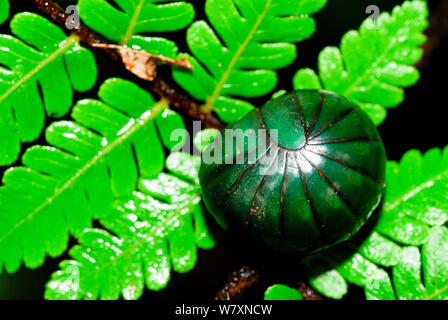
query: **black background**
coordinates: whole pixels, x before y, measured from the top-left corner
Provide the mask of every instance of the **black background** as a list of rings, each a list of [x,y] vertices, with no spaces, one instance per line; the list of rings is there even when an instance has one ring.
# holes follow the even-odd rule
[[[212,250],[199,250],[197,264],[193,271],[186,274],[178,274],[172,271],[172,278],[167,288],[159,292],[145,290],[143,299],[211,299],[224,284],[231,272],[247,264],[261,273],[261,282],[248,293],[247,298],[261,299],[265,288],[271,284],[280,282],[293,286],[303,278],[303,271],[298,262],[299,258],[271,253],[248,244],[243,240],[237,239],[230,234],[221,234],[217,247]],[[421,78],[417,85],[406,89],[405,102],[396,108],[388,110],[388,116],[379,129],[387,150],[388,160],[399,160],[403,153],[412,148],[418,149],[423,152],[434,147],[443,148],[447,142],[446,115],[445,111],[448,106],[446,96],[448,89],[447,77],[448,63],[448,39],[446,35],[440,39],[436,48],[430,55],[426,64],[420,67]],[[366,18],[365,10],[368,5],[375,4],[383,11],[389,11],[403,1],[383,0],[368,1],[362,0],[329,0],[325,8],[314,16],[317,23],[317,31],[311,38],[298,44],[298,57],[294,64],[279,71],[279,83],[277,89],[292,90],[291,78],[298,68],[309,67],[316,69],[318,53],[326,46],[338,46],[342,35],[350,29],[357,29],[362,21]],[[42,299],[45,285],[51,273],[57,270],[57,263],[68,256],[65,255],[56,259],[47,258],[44,266],[36,270],[30,270],[23,267],[14,275],[0,274],[0,299]],[[86,94],[78,95],[74,99],[88,96],[94,98],[100,84],[109,77],[123,77],[136,82],[144,87],[145,83],[135,78],[120,67],[103,57],[101,53],[95,51],[100,75],[95,88]],[[39,12],[26,0],[12,0],[12,13],[24,11]],[[163,35],[176,41],[181,51],[188,51],[185,42],[185,31],[176,32],[176,38],[171,33]],[[195,19],[204,19],[203,6],[204,1],[193,1],[197,13]],[[362,299],[363,295],[361,289],[353,288],[352,292],[345,299]],[[445,0],[427,1],[431,13]],[[158,72],[164,79],[172,84],[168,70],[163,69]],[[264,97],[250,101],[259,106],[270,97]],[[10,33],[6,22],[0,29],[2,33]],[[38,143],[45,143],[42,137]],[[59,1],[69,3],[74,1]]]

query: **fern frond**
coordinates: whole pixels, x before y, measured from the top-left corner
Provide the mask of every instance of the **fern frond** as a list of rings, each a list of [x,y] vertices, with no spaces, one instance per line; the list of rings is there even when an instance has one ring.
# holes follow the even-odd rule
[[[192,22],[195,13],[192,4],[181,1],[153,0],[114,0],[115,7],[106,0],[78,0],[78,6],[81,19],[92,29],[99,33],[110,40],[123,45],[129,44],[132,38],[139,34],[151,32],[161,32],[178,30],[187,26]],[[156,42],[165,41],[164,39],[156,38],[145,38]],[[97,14],[101,11],[101,17]]]
[[[9,8],[10,10],[9,0],[0,0],[0,24],[4,23],[8,18],[9,16]]]
[[[385,12],[381,14],[377,20],[377,24],[371,19],[365,19],[358,31],[351,30],[343,36],[340,48],[334,47],[327,47],[320,53],[318,61],[319,71],[319,77],[312,69],[302,69],[297,72],[294,78],[294,89],[318,89],[323,88],[340,94],[352,100],[361,106],[370,116],[375,124],[379,125],[386,117],[386,109],[399,105],[404,100],[404,88],[415,84],[419,78],[419,71],[413,66],[421,58],[423,51],[419,46],[427,39],[422,33],[427,26],[428,11],[425,1],[416,0],[412,1],[405,1],[402,6],[396,6],[391,14]]]
[[[185,128],[180,116],[172,111],[166,111],[167,105],[164,100],[156,104],[151,95],[131,82],[119,79],[109,79],[101,87],[98,94],[102,101],[94,100],[82,100],[75,105],[72,112],[73,121],[62,121],[51,124],[46,131],[46,139],[51,146],[33,146],[24,153],[22,160],[24,167],[13,167],[6,171],[3,177],[3,184],[0,188],[0,268],[3,264],[8,272],[17,271],[22,259],[27,267],[34,268],[42,264],[47,253],[52,257],[60,255],[67,247],[68,231],[76,236],[91,225],[91,217],[98,218],[110,211],[115,198],[129,197],[135,189],[139,176],[149,178],[157,174],[163,169],[165,159],[162,143],[156,130],[156,126],[162,137],[167,137],[166,131]]]
[[[162,173],[155,179],[141,179],[139,185],[140,192],[135,192],[130,200],[120,202],[112,213],[100,221],[109,231],[94,229],[86,229],[79,238],[80,244],[69,250],[73,260],[61,262],[61,271],[55,272],[48,283],[45,295],[46,299],[118,299],[121,295],[126,299],[139,299],[145,285],[152,290],[159,290],[165,287],[169,281],[171,267],[177,272],[183,273],[189,271],[194,267],[197,257],[196,246],[209,249],[215,245],[205,223],[200,202],[197,174],[200,161],[188,154],[174,153],[167,160],[167,167],[173,174]],[[188,181],[178,178],[179,167],[183,167],[184,174],[190,172]]]
[[[386,192],[383,209],[372,233],[365,240],[354,239],[336,248],[328,250],[310,262],[308,267],[310,282],[319,291],[327,297],[340,298],[348,291],[346,281],[364,287],[367,299],[448,299],[448,229],[445,225],[448,220],[448,147],[443,150],[433,149],[423,155],[415,150],[408,151],[399,163],[388,161],[386,173]],[[384,269],[392,266],[392,280]],[[420,280],[423,274],[424,283]]]
[[[82,92],[92,88],[96,81],[97,71],[95,59],[91,52],[81,47],[78,42],[79,38],[75,35],[67,37],[62,30],[47,20],[33,13],[18,13],[12,20],[10,25],[12,32],[18,38],[8,35],[0,35],[0,161],[0,165],[8,165],[16,161],[20,151],[20,142],[32,142],[39,136],[44,126],[45,112],[52,117],[59,117],[65,115],[69,110],[72,104],[73,90]]]
[[[223,121],[232,122],[253,108],[250,103],[230,97],[257,97],[268,93],[276,87],[277,77],[275,70],[289,65],[296,58],[296,48],[293,42],[299,42],[309,37],[315,30],[314,21],[309,15],[318,11],[326,4],[326,0],[268,0],[252,1],[230,0],[207,0],[205,4],[205,11],[210,24],[205,21],[197,21],[190,26],[187,31],[187,43],[194,57],[185,55],[195,68],[191,71],[173,69],[173,77],[187,92],[195,98],[204,102],[204,111],[216,111]]]
[[[202,153],[203,153],[208,146],[215,138],[219,133],[220,131],[216,129],[206,129],[199,131],[194,138],[193,141],[194,146]]]

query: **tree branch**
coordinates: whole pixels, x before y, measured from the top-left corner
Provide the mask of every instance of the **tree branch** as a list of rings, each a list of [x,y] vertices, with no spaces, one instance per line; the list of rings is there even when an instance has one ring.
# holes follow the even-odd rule
[[[301,293],[304,300],[323,300],[322,296],[318,294],[316,290],[310,285],[303,281],[299,281],[297,290]]]
[[[214,114],[203,111],[196,102],[192,101],[186,96],[179,93],[160,78],[156,78],[154,81],[148,82],[150,89],[162,97],[170,101],[170,104],[184,111],[193,119],[201,121],[204,126],[208,128],[214,128],[220,130],[224,128],[225,124],[217,118]],[[50,0],[29,0],[34,4],[52,18],[56,22],[64,28],[66,28],[66,22],[70,15],[66,13],[58,4]],[[81,22],[79,28],[67,31],[76,33],[84,43],[90,46],[93,44],[110,44],[107,40],[100,35],[89,28]],[[123,65],[122,57],[116,49],[104,47],[96,48],[100,50],[109,58]]]

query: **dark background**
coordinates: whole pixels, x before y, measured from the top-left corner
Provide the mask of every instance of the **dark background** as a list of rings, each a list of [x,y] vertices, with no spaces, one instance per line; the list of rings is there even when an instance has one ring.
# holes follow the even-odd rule
[[[434,147],[444,148],[447,141],[447,130],[445,126],[447,102],[448,39],[447,32],[441,34],[434,43],[434,48],[419,67],[422,77],[416,86],[406,89],[405,102],[396,108],[388,110],[387,120],[378,128],[386,147],[388,159],[397,160],[408,150],[414,148],[423,152]],[[178,274],[172,271],[172,278],[167,288],[159,292],[145,291],[143,299],[211,299],[224,284],[232,271],[239,269],[243,265],[248,265],[260,272],[260,283],[248,292],[247,298],[262,299],[265,288],[274,283],[283,283],[295,287],[298,281],[303,279],[303,271],[299,263],[299,257],[294,257],[271,253],[253,246],[229,234],[221,234],[217,246],[210,251],[199,250],[197,264],[193,271],[186,274]],[[291,78],[298,68],[309,67],[316,69],[318,53],[326,46],[338,46],[342,35],[350,29],[357,29],[362,21],[367,17],[365,10],[368,5],[375,4],[383,11],[390,11],[395,5],[399,5],[403,1],[383,0],[368,1],[362,0],[329,0],[325,8],[314,16],[317,24],[317,31],[311,38],[298,44],[298,57],[294,64],[279,71],[279,80],[278,89],[292,90]],[[51,273],[57,270],[57,263],[68,256],[65,255],[56,259],[47,258],[45,265],[33,271],[22,267],[16,274],[10,275],[3,273],[0,277],[0,299],[42,299],[45,285]],[[120,67],[103,57],[101,53],[96,52],[100,77],[95,88],[87,93],[87,96],[95,98],[98,87],[105,79],[116,76],[126,78],[145,86],[145,83],[135,78]],[[12,0],[11,12],[31,11],[39,13],[27,0]],[[185,31],[176,32],[176,38],[169,34],[166,36],[176,41],[181,51],[188,51],[184,41]],[[448,0],[427,1],[432,16]],[[204,19],[203,6],[204,1],[193,1],[197,12],[196,19]],[[347,299],[363,299],[362,289],[354,289]],[[172,84],[168,70],[163,69],[158,72],[164,79]],[[270,97],[252,100],[256,105],[260,105]],[[0,29],[1,33],[9,33],[7,22]],[[77,1],[59,1],[67,5]],[[448,17],[445,13],[445,30],[448,23]],[[439,25],[436,21],[434,30],[436,34]],[[38,143],[45,143],[42,137]]]

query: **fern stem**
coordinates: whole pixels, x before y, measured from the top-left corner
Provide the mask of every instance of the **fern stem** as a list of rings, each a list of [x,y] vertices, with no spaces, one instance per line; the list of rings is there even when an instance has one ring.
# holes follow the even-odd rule
[[[424,298],[423,300],[433,300],[437,298],[442,294],[446,292],[448,289],[448,285],[445,285],[445,286],[438,290],[437,290],[425,297]],[[440,298],[436,300],[441,300]]]
[[[197,103],[193,101],[188,97],[179,93],[160,78],[156,78],[155,80],[149,83],[149,89],[156,93],[161,97],[167,99],[171,105],[180,109],[194,119],[201,121],[206,128],[214,128],[220,130],[224,128],[225,124],[220,120],[211,112],[206,110],[202,110]],[[30,0],[34,5],[43,11],[62,27],[65,28],[67,19],[70,17],[58,4],[50,0]],[[79,29],[68,30],[75,33],[79,36],[80,40],[90,46],[93,44],[109,44],[109,42],[100,35],[86,26],[84,23],[80,22]],[[103,47],[95,49],[101,50],[108,58],[123,65],[122,59],[117,50],[112,48]]]

